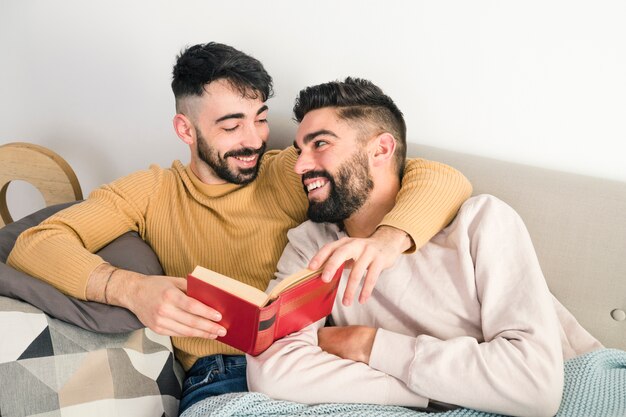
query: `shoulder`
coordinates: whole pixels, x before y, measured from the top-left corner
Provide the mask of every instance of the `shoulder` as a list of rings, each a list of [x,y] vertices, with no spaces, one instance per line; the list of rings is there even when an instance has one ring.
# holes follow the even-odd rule
[[[265,152],[262,158],[261,168],[275,165],[276,164],[283,164],[294,163],[298,156],[293,145],[281,150],[279,149],[275,149],[269,150]]]
[[[476,196],[471,197],[464,202],[459,210],[459,215],[475,215],[479,213],[500,214],[509,216],[512,215],[518,216],[515,210],[505,202],[494,196],[489,194],[481,194]]]
[[[251,185],[258,191],[271,196],[271,204],[280,205],[282,211],[286,213],[299,223],[306,219],[305,213],[308,203],[304,193],[300,176],[295,171],[295,166],[298,156],[293,146],[290,146],[283,150],[273,150],[266,152],[262,160],[257,179]]]
[[[339,230],[337,225],[330,223],[316,223],[309,220],[300,225],[289,230],[287,235],[290,244],[299,249],[308,248],[307,252],[311,251],[316,252],[327,243],[337,240],[345,235],[345,233]]]
[[[117,179],[112,182],[111,185],[120,184],[129,184],[127,183],[135,184],[159,182],[165,180],[168,176],[172,177],[176,175],[174,163],[170,169],[165,169],[156,164],[152,164],[148,169],[139,170]]]
[[[479,228],[492,228],[503,231],[508,227],[525,227],[521,218],[517,212],[507,203],[492,195],[486,194],[481,194],[470,198],[463,203],[454,221],[450,224],[449,228],[462,228],[470,231]]]
[[[307,266],[310,260],[318,251],[323,246],[327,243],[336,240],[342,234],[336,225],[325,223],[316,223],[307,221],[288,231],[288,242],[278,263],[276,277],[279,280]]]
[[[94,196],[104,193],[114,193],[123,198],[132,200],[139,199],[152,199],[164,191],[170,188],[172,184],[180,181],[180,177],[174,167],[167,169],[162,168],[157,165],[151,165],[148,169],[140,170],[119,178],[108,184],[103,185],[97,188],[92,194]]]
[[[464,177],[457,169],[451,166],[441,162],[422,158],[407,158],[406,163],[405,174],[409,171],[425,172],[429,173],[451,175]]]
[[[298,176],[295,174],[294,167],[298,156],[294,147],[290,146],[281,150],[268,150],[263,156],[259,171],[259,176],[268,175],[276,175],[283,176],[287,175]]]

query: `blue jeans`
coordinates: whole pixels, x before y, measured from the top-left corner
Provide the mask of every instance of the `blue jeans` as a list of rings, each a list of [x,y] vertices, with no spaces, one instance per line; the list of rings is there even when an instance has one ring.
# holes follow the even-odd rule
[[[246,360],[245,355],[225,355],[218,354],[199,358],[186,374],[183,384],[183,390],[179,408],[179,415],[192,405],[205,398],[231,392],[237,392],[248,391],[246,376]]]

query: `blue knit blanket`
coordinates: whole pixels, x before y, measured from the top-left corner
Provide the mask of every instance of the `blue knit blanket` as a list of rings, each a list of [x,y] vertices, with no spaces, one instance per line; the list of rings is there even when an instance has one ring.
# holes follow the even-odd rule
[[[563,398],[557,416],[570,417],[626,417],[626,351],[611,349],[602,349],[571,359],[565,363],[565,381]],[[308,405],[284,401],[275,401],[260,393],[232,393],[206,399],[197,403],[184,412],[180,417],[245,417],[311,416],[358,417],[433,417],[493,417],[493,414],[462,408],[442,413],[432,414],[415,411],[401,407],[354,404],[332,404]]]

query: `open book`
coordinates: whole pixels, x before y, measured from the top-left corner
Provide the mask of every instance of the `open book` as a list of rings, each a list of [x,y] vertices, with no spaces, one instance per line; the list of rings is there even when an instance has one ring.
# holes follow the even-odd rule
[[[332,280],[326,283],[321,280],[321,269],[315,271],[304,269],[283,279],[268,293],[246,284],[198,265],[188,276],[187,294],[220,312],[223,318],[219,323],[228,330],[226,336],[216,339],[251,355],[258,355],[269,347],[273,342],[314,322],[330,314],[332,309],[343,267],[338,270]]]

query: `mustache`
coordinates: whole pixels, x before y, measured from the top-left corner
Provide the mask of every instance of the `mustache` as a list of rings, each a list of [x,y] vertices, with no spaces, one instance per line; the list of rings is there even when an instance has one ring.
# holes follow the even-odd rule
[[[303,174],[301,178],[303,182],[306,180],[311,178],[322,177],[326,178],[330,180],[332,179],[332,177],[327,171],[323,170],[315,170],[313,171],[309,171]]]
[[[263,145],[257,149],[251,148],[243,148],[226,152],[223,157],[223,158],[232,157],[245,157],[252,156],[257,154],[260,155],[264,153],[265,149],[265,144]]]

